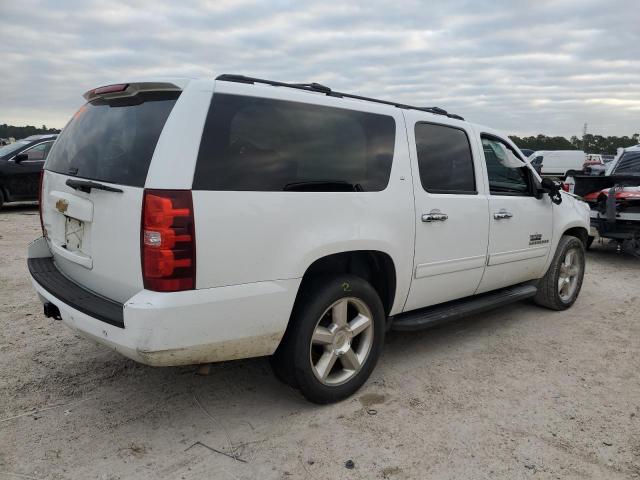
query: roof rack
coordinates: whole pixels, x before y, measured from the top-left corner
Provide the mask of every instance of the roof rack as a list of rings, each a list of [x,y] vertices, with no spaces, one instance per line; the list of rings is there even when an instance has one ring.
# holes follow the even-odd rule
[[[233,74],[222,74],[217,77],[216,80],[250,84],[259,83],[274,86],[292,88],[307,91],[322,93],[328,96],[340,98],[348,98],[373,102],[393,106],[398,108],[425,111],[433,114],[446,116],[453,119],[464,120],[464,118],[456,114],[450,113],[443,109],[438,107],[422,107],[414,106],[393,102],[362,96],[334,91],[330,88],[324,85],[317,83],[287,83]]]

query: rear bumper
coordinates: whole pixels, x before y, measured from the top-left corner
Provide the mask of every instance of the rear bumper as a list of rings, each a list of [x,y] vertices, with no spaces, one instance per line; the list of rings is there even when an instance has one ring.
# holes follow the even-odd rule
[[[34,271],[31,275],[32,282],[42,302],[50,302],[58,308],[63,322],[81,334],[111,348],[128,357],[145,364],[157,366],[186,365],[269,355],[275,351],[285,331],[301,279],[269,281],[215,288],[171,293],[162,293],[142,290],[121,305],[122,324],[118,325],[105,320],[105,307],[108,306],[107,319],[112,319],[119,305],[84,289],[62,275],[57,269],[43,239],[38,239],[29,246],[29,268],[46,265],[46,277]]]

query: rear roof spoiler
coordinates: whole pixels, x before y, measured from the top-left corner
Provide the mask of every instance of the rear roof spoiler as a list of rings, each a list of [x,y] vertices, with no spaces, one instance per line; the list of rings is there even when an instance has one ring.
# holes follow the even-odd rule
[[[90,90],[83,94],[84,98],[89,101],[99,98],[129,97],[134,96],[141,92],[162,91],[181,91],[182,89],[178,86],[172,83],[166,82],[142,82],[138,83],[130,83],[116,84],[99,87]]]

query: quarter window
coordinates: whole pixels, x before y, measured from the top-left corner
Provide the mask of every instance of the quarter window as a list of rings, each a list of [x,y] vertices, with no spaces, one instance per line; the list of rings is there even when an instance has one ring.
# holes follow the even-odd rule
[[[390,116],[288,101],[215,93],[205,125],[194,177],[193,190],[255,191],[379,191],[387,187],[390,175],[395,143],[395,120]]]
[[[472,155],[469,141],[465,132],[459,128],[429,123],[418,123],[415,127],[416,144],[419,172],[422,186],[427,192],[449,194],[459,193],[464,194],[477,194],[476,190]]]
[[[506,144],[492,137],[482,136],[482,142],[489,180],[490,193],[494,195],[517,195],[526,196],[530,195],[530,179],[529,172],[522,160],[518,158],[513,150]]]

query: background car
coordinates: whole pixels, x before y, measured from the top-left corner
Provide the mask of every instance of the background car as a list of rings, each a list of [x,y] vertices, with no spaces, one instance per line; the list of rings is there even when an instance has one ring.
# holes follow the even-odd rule
[[[38,199],[40,173],[42,169],[47,156],[58,134],[50,134],[48,135],[34,135],[17,141],[8,145],[0,147],[0,208],[7,202],[34,200]]]

